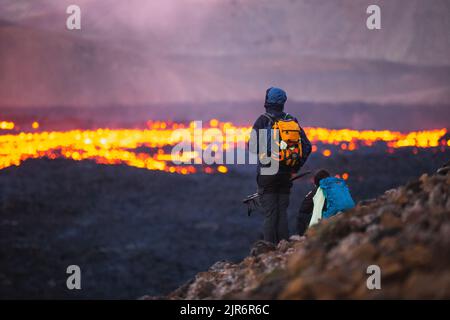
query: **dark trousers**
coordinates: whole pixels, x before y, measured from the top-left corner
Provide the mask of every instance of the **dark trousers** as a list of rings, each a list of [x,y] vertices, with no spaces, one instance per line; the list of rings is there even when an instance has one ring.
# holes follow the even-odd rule
[[[277,244],[280,240],[285,239],[287,240],[289,236],[288,228],[287,209],[289,205],[289,194],[283,193],[264,193],[260,198],[260,202],[265,214],[264,225],[264,240]]]
[[[265,217],[264,222],[264,240],[271,242],[276,244],[283,239],[288,239],[289,235],[288,225],[287,210],[289,203],[290,189],[293,184],[289,181],[290,175],[282,176],[258,176],[258,184],[260,196],[260,204],[264,212]]]
[[[302,236],[303,236],[308,228],[310,222],[312,217],[312,213],[303,212],[299,212],[298,216],[297,217],[297,230],[299,235]]]

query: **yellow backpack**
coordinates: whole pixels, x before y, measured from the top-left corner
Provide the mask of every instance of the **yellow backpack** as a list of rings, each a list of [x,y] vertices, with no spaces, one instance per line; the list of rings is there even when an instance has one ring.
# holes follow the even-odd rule
[[[301,130],[299,124],[293,117],[286,113],[283,118],[278,119],[274,118],[270,113],[263,114],[270,120],[269,127],[273,136],[272,138],[278,147],[271,155],[272,159],[278,161],[282,164],[292,167],[296,165],[302,156],[301,134],[300,134]],[[279,136],[277,140],[276,133],[278,132],[274,130],[278,130]]]

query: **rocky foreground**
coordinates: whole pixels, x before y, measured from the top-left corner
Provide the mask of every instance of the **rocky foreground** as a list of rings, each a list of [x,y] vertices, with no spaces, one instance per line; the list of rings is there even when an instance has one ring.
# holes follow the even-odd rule
[[[307,231],[306,237],[291,237],[290,241],[283,241],[276,247],[259,241],[252,249],[250,255],[238,264],[223,261],[215,263],[208,271],[199,273],[188,283],[169,294],[163,299],[360,299],[423,298],[427,299],[442,298],[450,298],[450,200],[449,196],[450,174],[450,167],[441,168],[434,176],[422,175],[419,179],[399,188],[386,191],[383,195],[376,199],[361,202],[352,210],[325,221]],[[378,265],[381,269],[381,290],[368,290],[366,283],[368,278],[367,269],[368,265]]]

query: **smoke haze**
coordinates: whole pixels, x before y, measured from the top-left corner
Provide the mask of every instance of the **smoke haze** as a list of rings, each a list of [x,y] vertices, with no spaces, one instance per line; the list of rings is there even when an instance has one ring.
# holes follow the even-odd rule
[[[432,2],[417,0],[373,1],[355,0],[326,1],[198,0],[145,1],[77,0],[82,12],[82,30],[71,31],[65,30],[66,7],[74,1],[38,0],[31,1],[0,0],[0,108],[55,107],[93,108],[115,105],[131,107],[170,103],[207,105],[213,102],[220,108],[220,103],[246,102],[253,101],[261,103],[266,87],[274,85],[287,89],[290,101],[339,104],[354,102],[384,104],[423,105],[425,109],[432,105],[448,103],[450,96],[450,1],[436,0]],[[373,3],[380,5],[382,12],[382,30],[370,31],[366,28],[366,7]],[[174,114],[181,111],[180,107],[171,109]],[[207,110],[212,114],[217,110]]]

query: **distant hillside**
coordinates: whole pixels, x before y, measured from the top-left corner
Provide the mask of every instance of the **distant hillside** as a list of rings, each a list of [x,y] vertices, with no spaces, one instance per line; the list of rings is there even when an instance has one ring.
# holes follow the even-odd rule
[[[256,118],[264,111],[262,98],[257,101],[235,102],[165,104],[164,103],[130,107],[115,105],[111,107],[83,108],[68,107],[64,108],[58,107],[10,108],[0,108],[0,113],[3,119],[15,121],[17,130],[28,130],[33,121],[39,121],[44,130],[95,129],[100,127],[119,128],[141,128],[146,126],[147,120],[155,120],[185,122],[196,120],[208,121],[213,118],[223,121],[230,121],[237,125],[252,125]],[[297,117],[304,127],[348,128],[361,130],[368,129],[403,131],[426,130],[441,128],[449,128],[450,110],[450,104],[427,106],[424,112],[424,105],[407,105],[389,104],[385,105],[356,103],[317,103],[289,101],[286,106],[286,111]]]
[[[349,299],[396,299],[400,298],[417,299],[450,299],[450,260],[442,257],[448,257],[450,253],[450,200],[449,196],[450,180],[450,165],[437,174],[431,176],[423,175],[417,180],[396,189],[389,190],[376,199],[359,202],[355,209],[329,219],[308,230],[306,237],[293,237],[291,241],[281,241],[277,247],[264,242],[256,243],[249,256],[239,263],[223,261],[218,262],[205,272],[198,273],[194,279],[165,297],[169,299]],[[368,290],[366,286],[367,275],[366,270],[369,265],[378,265],[381,269],[381,290]]]
[[[108,41],[116,39],[119,43],[157,52],[192,55],[217,56],[231,55],[238,57],[249,53],[310,56],[336,59],[379,60],[417,65],[450,65],[450,40],[448,36],[450,4],[447,0],[424,1],[420,0],[344,0],[337,1],[321,0],[278,0],[183,0],[161,1],[130,0],[125,2],[105,0],[78,0],[77,4],[82,8],[84,31],[77,33],[79,37]],[[64,32],[65,10],[72,0],[37,0],[29,1],[3,0],[0,6],[0,19],[55,32]],[[370,3],[380,5],[382,16],[382,30],[370,33],[366,27],[366,9]]]
[[[301,101],[338,103],[355,101],[376,103],[439,104],[448,102],[450,95],[450,40],[448,36],[450,5],[448,1],[436,0],[431,3],[418,0],[374,1],[382,6],[383,29],[372,33],[365,26],[367,1],[254,1],[217,1],[195,0],[156,3],[140,0],[110,3],[104,0],[79,2],[83,12],[83,30],[70,33],[64,28],[66,1],[37,0],[32,2],[5,0],[0,5],[0,42],[0,107],[68,106],[91,107],[115,104],[130,106],[159,103],[208,103],[220,101],[236,102],[260,99],[268,85],[278,85],[287,89],[290,99]]]

